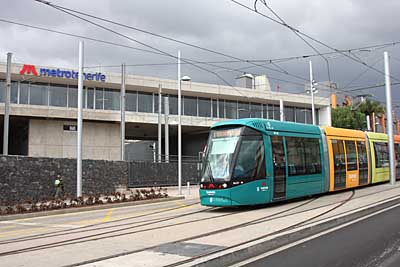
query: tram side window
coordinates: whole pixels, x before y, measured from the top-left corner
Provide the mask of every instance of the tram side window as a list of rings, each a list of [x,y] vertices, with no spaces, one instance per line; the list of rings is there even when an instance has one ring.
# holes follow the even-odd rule
[[[376,168],[388,167],[389,165],[389,158],[388,147],[388,143],[380,142],[374,142],[375,161],[375,164]]]
[[[365,142],[359,141],[357,143],[358,156],[359,166],[359,176],[360,184],[363,184],[368,182],[368,160],[366,151],[366,147]]]
[[[315,174],[321,173],[321,164],[320,147],[320,143],[319,139],[315,138],[290,137],[286,137],[286,142],[288,161],[288,166],[289,176],[293,176]]]
[[[347,141],[346,139],[345,144],[346,148],[347,164],[347,170],[351,171],[353,170],[357,170],[357,159],[356,150],[355,141]]]
[[[396,177],[400,177],[400,144],[395,144],[395,149],[396,165]]]
[[[233,174],[233,178],[245,178],[249,180],[255,180],[262,179],[266,177],[264,145],[263,140],[261,136],[243,136],[235,165]]]

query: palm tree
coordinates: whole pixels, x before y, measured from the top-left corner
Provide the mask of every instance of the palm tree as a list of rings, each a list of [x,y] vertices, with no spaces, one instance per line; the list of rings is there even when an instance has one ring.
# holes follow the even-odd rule
[[[366,115],[371,116],[374,114],[377,116],[378,116],[385,113],[385,109],[384,108],[380,103],[376,101],[372,101],[368,99],[367,98],[364,102],[360,103],[357,109],[357,110]]]

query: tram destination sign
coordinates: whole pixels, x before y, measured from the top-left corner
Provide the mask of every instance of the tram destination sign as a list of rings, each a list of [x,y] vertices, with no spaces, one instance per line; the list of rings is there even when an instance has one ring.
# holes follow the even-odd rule
[[[22,75],[29,74],[36,76],[53,77],[71,79],[78,79],[78,74],[79,72],[71,70],[65,70],[57,68],[58,69],[46,68],[39,68],[38,72],[35,66],[35,65],[24,64],[20,70],[20,74]],[[83,73],[84,79],[84,80],[93,81],[105,82],[106,78],[106,75],[105,75],[100,72],[95,72],[97,73]]]

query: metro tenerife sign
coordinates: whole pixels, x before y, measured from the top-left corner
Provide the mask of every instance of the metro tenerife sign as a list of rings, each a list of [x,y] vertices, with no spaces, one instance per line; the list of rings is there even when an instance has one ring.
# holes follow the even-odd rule
[[[44,68],[40,68],[38,73],[35,66],[33,65],[24,64],[20,71],[21,76],[22,75],[27,74],[31,74],[35,76],[56,77],[61,78],[74,79],[78,79],[78,74],[79,72],[68,70],[52,69]],[[97,73],[83,73],[84,79],[84,80],[95,81],[100,81],[104,82],[106,78],[106,76],[99,72],[95,72]]]

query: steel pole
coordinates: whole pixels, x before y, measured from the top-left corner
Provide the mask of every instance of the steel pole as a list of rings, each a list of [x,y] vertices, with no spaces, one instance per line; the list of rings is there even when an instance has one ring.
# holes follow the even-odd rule
[[[82,197],[82,137],[83,125],[82,121],[83,95],[83,76],[84,54],[84,45],[83,41],[79,41],[79,68],[78,73],[79,71],[78,82],[78,105],[77,132],[78,130],[77,137],[77,197]]]
[[[309,61],[310,75],[310,90],[312,105],[312,124],[315,125],[315,113],[314,100],[314,96],[313,79],[313,74],[312,65],[312,61]]]
[[[162,117],[162,94],[161,96],[162,90],[162,86],[163,85],[159,84],[159,88],[158,105],[158,142],[157,146],[158,156],[158,162],[161,162],[162,159],[161,158],[162,153],[161,149],[162,143],[162,121],[161,123]]]
[[[182,143],[181,116],[181,59],[180,61],[181,54],[179,50],[178,53],[178,194],[182,196]]]
[[[165,103],[165,112],[164,110],[165,118],[165,155],[165,162],[169,162],[169,127],[168,123],[169,111],[169,101],[168,96],[165,96],[164,101],[165,99],[164,105]]]
[[[6,81],[5,104],[4,122],[3,137],[3,155],[8,155],[9,137],[9,127],[10,107],[11,87],[11,69],[12,53],[7,53],[7,59],[6,76],[7,74]]]
[[[394,186],[396,179],[395,157],[394,148],[394,137],[393,133],[392,110],[392,104],[391,91],[390,72],[389,63],[388,52],[384,52],[385,79],[386,97],[386,107],[387,121],[387,125],[389,141],[389,152],[390,174],[390,183]]]
[[[125,157],[124,158],[125,152],[125,109],[126,89],[126,66],[124,62],[121,66],[121,93],[120,98],[121,106],[120,104],[121,121],[120,128],[121,134],[120,139],[121,137],[120,143],[121,141],[121,158],[119,158],[123,161]]]

